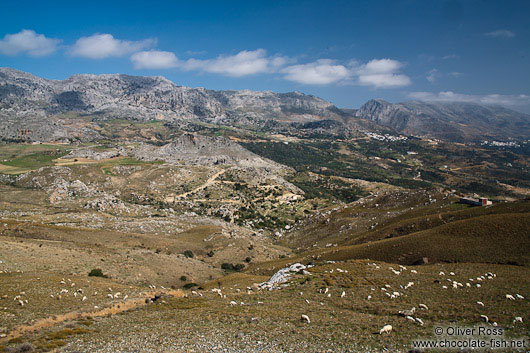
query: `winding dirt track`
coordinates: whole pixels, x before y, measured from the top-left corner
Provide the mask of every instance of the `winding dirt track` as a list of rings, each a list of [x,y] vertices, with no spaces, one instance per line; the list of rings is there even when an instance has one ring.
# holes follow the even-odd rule
[[[227,170],[223,169],[213,175],[203,184],[188,192],[187,192],[174,196],[175,199],[183,197],[187,197],[187,196],[205,188],[211,185],[218,177],[226,172],[226,171]]]
[[[70,321],[90,316],[91,317],[99,317],[116,314],[133,309],[140,306],[147,305],[144,301],[148,298],[153,298],[157,294],[161,294],[178,298],[184,297],[184,293],[179,290],[167,290],[160,292],[145,292],[143,296],[141,297],[119,302],[101,309],[90,311],[83,311],[81,312],[75,311],[64,314],[56,315],[46,318],[37,320],[36,322],[30,325],[21,325],[12,330],[4,338],[0,339],[0,343],[9,341],[9,340],[20,337],[28,333],[37,332],[42,329],[48,328],[54,326],[63,322]]]

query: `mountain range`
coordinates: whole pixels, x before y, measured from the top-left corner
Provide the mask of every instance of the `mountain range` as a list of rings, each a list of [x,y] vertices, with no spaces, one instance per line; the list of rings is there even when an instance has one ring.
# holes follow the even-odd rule
[[[420,102],[414,101],[394,104],[378,99],[369,101],[358,109],[341,109],[320,98],[298,92],[278,93],[267,91],[219,91],[179,86],[161,76],[147,77],[116,74],[94,75],[89,74],[75,75],[61,81],[44,79],[24,72],[9,68],[0,68],[0,139],[5,140],[23,139],[36,141],[78,138],[88,140],[99,137],[90,122],[117,119],[140,121],[159,121],[170,123],[195,121],[250,128],[273,126],[331,129],[346,131],[390,129],[399,134],[463,142],[489,140],[526,139],[530,137],[530,116],[503,107],[454,102],[444,103]]]

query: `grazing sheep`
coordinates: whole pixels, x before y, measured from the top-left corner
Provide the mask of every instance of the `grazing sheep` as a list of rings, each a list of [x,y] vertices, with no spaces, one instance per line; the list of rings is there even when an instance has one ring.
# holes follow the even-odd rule
[[[514,300],[516,299],[512,296],[514,295],[508,294],[506,294],[506,299],[513,300]]]
[[[483,302],[479,301],[477,301],[477,304],[483,307],[485,306]]]
[[[391,333],[393,329],[392,325],[385,325],[379,332],[380,335],[384,333],[390,334]]]
[[[414,285],[414,282],[408,282],[408,283],[404,288],[404,289],[408,289],[409,288],[413,285]]]
[[[86,301],[87,299],[87,297],[85,296],[83,296],[82,301]]]
[[[422,304],[417,305],[420,306],[418,307],[425,310],[429,310],[430,309],[426,306],[428,305]]]
[[[114,296],[113,295],[109,293],[108,295],[107,293],[107,297],[111,299],[114,299]]]
[[[237,302],[233,301],[231,301],[230,303],[230,307],[231,306],[237,305]]]
[[[21,300],[19,300],[18,303],[18,305],[23,306],[24,306],[24,302]]]
[[[310,323],[311,322],[308,316],[304,314],[302,314],[301,317],[301,321],[304,322]]]
[[[450,272],[449,275],[453,276],[456,274],[454,272]]]
[[[480,315],[481,320],[482,319],[487,323],[489,322],[489,318],[485,315]]]
[[[416,322],[420,324],[422,326],[424,326],[424,322],[419,318],[415,318]]]
[[[342,298],[345,297],[346,294],[344,290],[343,292],[342,292],[340,297]]]
[[[398,311],[398,314],[401,316],[411,316],[415,313],[416,309],[415,307],[414,307],[409,310],[402,310]]]
[[[128,297],[128,295],[125,295],[123,299],[126,300]]]
[[[412,316],[408,316],[407,314],[406,319],[409,321],[415,322],[415,320]]]
[[[476,286],[478,288],[482,287],[481,286],[481,285],[477,283]]]
[[[307,304],[311,304],[310,303],[308,299],[305,299],[305,301]]]
[[[513,321],[514,325],[516,323],[523,323],[523,321],[522,317],[518,317],[520,316],[516,317],[515,318]]]
[[[446,274],[442,271],[440,271],[439,274],[440,276],[444,276]]]
[[[525,300],[523,299],[525,299],[524,296],[520,295],[521,294],[517,294],[515,295],[517,299]]]
[[[414,270],[410,270],[411,273],[416,274],[417,274],[417,271],[413,269]]]
[[[369,300],[373,297],[371,295],[368,295],[367,300]]]

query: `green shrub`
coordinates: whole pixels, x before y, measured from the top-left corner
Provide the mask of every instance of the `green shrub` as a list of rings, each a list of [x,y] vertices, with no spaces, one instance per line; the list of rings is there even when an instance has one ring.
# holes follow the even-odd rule
[[[97,268],[96,269],[92,269],[88,274],[88,276],[100,277],[107,278],[108,276],[103,274],[103,271],[101,269]]]
[[[222,269],[227,270],[234,270],[234,266],[232,264],[228,263],[223,263],[221,266]]]
[[[183,288],[186,289],[191,289],[192,287],[196,287],[199,285],[195,283],[188,283],[184,285]]]
[[[186,281],[187,279],[187,277],[183,275],[180,277],[181,282],[182,281]]]
[[[191,250],[187,250],[183,252],[184,256],[186,256],[188,258],[194,258],[194,254]]]

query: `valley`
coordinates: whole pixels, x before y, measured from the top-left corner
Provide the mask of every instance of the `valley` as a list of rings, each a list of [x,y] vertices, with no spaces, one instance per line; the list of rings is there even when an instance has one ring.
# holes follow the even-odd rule
[[[141,77],[122,75],[77,75],[63,81],[46,80],[11,69],[2,69],[0,77],[0,292],[0,351],[113,352],[117,351],[336,352],[410,352],[414,340],[433,337],[433,328],[443,325],[502,327],[510,338],[527,337],[530,327],[530,236],[530,149],[524,128],[530,119],[520,112],[518,129],[504,124],[498,131],[489,119],[490,113],[504,119],[517,113],[489,107],[473,118],[482,121],[474,131],[457,127],[471,105],[408,103],[395,108],[376,100],[354,112],[338,108],[320,98],[296,92],[213,91],[178,86],[161,77]],[[405,110],[416,118],[424,114],[459,131],[441,135],[415,124],[402,126],[394,121]],[[476,208],[459,202],[461,197],[487,197],[493,204]],[[296,264],[301,267],[284,277],[276,273]],[[390,334],[379,334],[384,325],[393,326]],[[478,138],[488,128],[489,135]],[[388,121],[383,115],[392,110]]]

